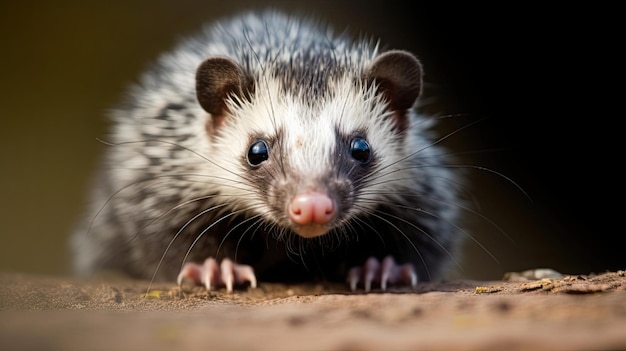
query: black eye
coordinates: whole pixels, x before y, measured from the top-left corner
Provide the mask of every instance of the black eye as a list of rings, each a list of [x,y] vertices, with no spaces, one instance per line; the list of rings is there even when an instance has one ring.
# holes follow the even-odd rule
[[[361,138],[355,138],[351,140],[350,150],[351,156],[356,160],[362,163],[366,163],[369,162],[371,154],[370,147],[366,140]]]
[[[253,143],[250,147],[248,151],[247,158],[249,164],[253,166],[257,166],[268,159],[269,157],[268,147],[266,142],[262,140],[258,140]]]

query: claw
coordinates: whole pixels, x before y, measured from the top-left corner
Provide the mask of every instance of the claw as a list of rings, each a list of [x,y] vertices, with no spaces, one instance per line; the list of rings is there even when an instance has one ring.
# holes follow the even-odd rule
[[[381,266],[378,260],[373,257],[369,257],[371,258],[367,259],[364,265],[364,278],[365,292],[369,292],[371,289],[372,282],[379,281],[380,278]]]
[[[233,270],[234,270],[232,261],[228,259],[224,259],[221,264],[220,266],[221,270],[221,280],[224,285],[226,285],[226,288],[227,292],[232,292],[233,288],[234,277],[234,273]]]
[[[383,259],[381,266],[381,280],[380,278],[381,286],[381,290],[386,291],[387,285],[388,280],[390,279],[390,275],[393,273],[393,269],[396,264],[392,256],[388,256]]]
[[[204,285],[207,291],[209,291],[219,286],[225,286],[228,293],[232,292],[235,285],[240,285],[249,282],[251,288],[256,288],[257,283],[253,268],[247,265],[236,264],[229,259],[224,259],[219,266],[217,262],[214,258],[208,257],[202,265],[195,263],[189,262],[184,265],[177,278],[178,285],[181,286],[184,280],[190,280],[197,285]]]
[[[388,285],[409,285],[414,289],[417,285],[418,278],[414,266],[410,263],[399,265],[396,263],[392,256],[387,256],[380,262],[374,257],[368,258],[362,267],[358,266],[350,269],[347,276],[347,281],[352,292],[356,291],[358,285],[363,284],[365,292],[370,292],[372,287],[372,283],[380,283],[380,287],[382,291],[386,291]]]
[[[349,285],[352,292],[355,292],[362,272],[362,268],[357,266],[352,268],[348,271],[347,280]]]

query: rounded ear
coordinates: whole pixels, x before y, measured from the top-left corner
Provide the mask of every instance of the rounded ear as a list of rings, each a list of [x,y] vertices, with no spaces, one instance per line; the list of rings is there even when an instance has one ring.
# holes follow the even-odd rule
[[[196,74],[196,93],[198,101],[204,110],[214,116],[223,116],[226,111],[226,100],[229,96],[234,95],[241,98],[249,97],[253,90],[253,81],[236,62],[229,58],[217,57],[212,57],[204,61],[198,68]]]
[[[421,93],[422,85],[422,67],[418,59],[410,53],[396,50],[386,52],[377,57],[364,72],[364,78],[367,84],[377,84],[380,93],[384,94],[392,110],[397,111],[407,110],[413,106]]]

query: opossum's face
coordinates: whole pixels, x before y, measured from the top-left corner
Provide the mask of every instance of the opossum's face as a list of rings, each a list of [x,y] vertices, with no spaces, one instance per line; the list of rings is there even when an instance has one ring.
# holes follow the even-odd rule
[[[215,117],[208,129],[215,132],[212,152],[225,162],[216,170],[224,181],[222,193],[233,195],[232,210],[254,214],[277,229],[278,235],[293,232],[303,237],[316,237],[347,224],[357,215],[373,210],[385,195],[398,187],[389,178],[402,179],[402,159],[406,153],[406,127],[407,113],[391,107],[388,97],[381,93],[380,85],[370,84],[361,77],[366,73],[357,70],[350,72],[331,82],[325,91],[316,95],[316,102],[299,90],[287,90],[280,80],[268,74],[252,81],[244,77],[236,65],[236,70],[230,74],[241,84],[253,84],[254,89],[239,88],[241,93],[217,106],[209,104]],[[231,63],[220,61],[220,70]],[[419,93],[418,89],[414,94],[411,105]]]
[[[377,135],[369,130],[386,127],[372,122],[381,118],[385,111],[376,107],[380,105],[357,101],[364,95],[355,88],[348,94],[328,99],[316,108],[301,103],[294,96],[279,100],[271,96],[259,97],[274,102],[274,115],[250,110],[251,115],[246,114],[245,133],[247,142],[241,145],[239,158],[241,174],[254,189],[260,213],[282,228],[287,228],[304,237],[319,236],[340,225],[359,211],[363,211],[367,206],[359,203],[362,191],[366,188],[367,178],[379,165],[389,144],[382,141],[381,134]],[[342,112],[339,108],[341,104],[350,106]]]

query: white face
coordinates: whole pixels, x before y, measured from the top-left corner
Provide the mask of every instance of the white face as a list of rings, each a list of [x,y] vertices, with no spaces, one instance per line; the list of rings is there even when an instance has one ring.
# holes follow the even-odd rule
[[[270,178],[267,183],[297,191],[325,187],[330,175],[338,174],[337,168],[349,172],[357,167],[351,164],[342,166],[336,163],[349,161],[350,138],[357,137],[364,138],[370,146],[378,161],[375,167],[392,166],[371,180],[364,194],[350,194],[364,200],[359,206],[359,211],[374,207],[380,193],[389,192],[390,183],[384,179],[399,176],[402,165],[396,163],[402,156],[400,150],[404,139],[395,135],[390,120],[386,115],[385,105],[371,88],[367,88],[354,84],[354,79],[346,78],[334,86],[335,89],[311,104],[302,102],[300,97],[286,95],[280,91],[279,83],[271,79],[265,79],[262,86],[257,87],[255,96],[250,103],[232,104],[233,117],[223,127],[213,146],[212,153],[221,153],[214,159],[233,160],[214,170],[223,181],[221,191],[235,199],[232,205],[233,209],[250,208],[261,215],[271,211],[267,198],[271,185],[260,189],[254,184],[244,181],[250,170],[246,163],[246,156],[252,143],[257,140],[267,140],[270,156],[268,163],[274,162],[274,169],[265,173]],[[288,168],[287,172],[280,171],[281,164]],[[376,170],[369,168],[368,172]]]

